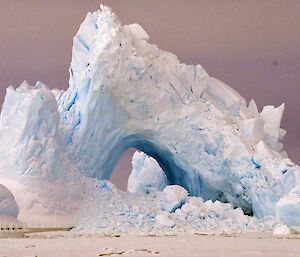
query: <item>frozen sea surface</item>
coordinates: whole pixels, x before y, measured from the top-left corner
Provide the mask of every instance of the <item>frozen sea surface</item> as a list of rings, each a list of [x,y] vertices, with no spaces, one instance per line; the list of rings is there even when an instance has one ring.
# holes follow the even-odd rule
[[[101,237],[96,235],[87,237],[80,234],[64,233],[49,233],[31,234],[30,238],[22,239],[0,239],[0,256],[37,256],[66,257],[70,256],[74,257],[113,256],[127,256],[140,257],[145,256],[184,257],[194,257],[198,256],[213,257],[225,257],[229,256],[242,257],[283,257],[295,257],[299,256],[300,248],[299,238],[290,238],[284,240],[280,238],[271,237],[265,234],[244,234],[236,236],[208,235],[192,235],[153,237],[140,237],[136,236],[114,237]]]

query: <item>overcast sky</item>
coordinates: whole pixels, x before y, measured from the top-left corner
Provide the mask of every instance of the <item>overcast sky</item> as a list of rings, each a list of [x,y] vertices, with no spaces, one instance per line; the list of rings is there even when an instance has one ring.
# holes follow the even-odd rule
[[[290,156],[296,163],[300,163],[300,111],[299,107],[300,91],[300,1],[284,0],[280,1],[272,0],[227,1],[175,0],[109,0],[105,1],[93,0],[53,0],[49,1],[39,0],[0,0],[0,98],[2,103],[5,93],[5,88],[10,85],[18,86],[25,79],[31,83],[41,80],[51,88],[67,89],[68,69],[71,57],[72,38],[88,11],[97,10],[100,3],[104,3],[112,7],[124,24],[137,23],[141,24],[151,37],[151,42],[157,44],[160,48],[175,53],[181,61],[190,64],[200,64],[213,76],[232,86],[248,100],[254,97],[260,108],[266,104],[279,105],[285,101],[286,107],[282,126],[288,132],[284,141],[286,149]],[[124,187],[130,168],[130,156],[131,150],[124,155],[113,176],[116,183]]]

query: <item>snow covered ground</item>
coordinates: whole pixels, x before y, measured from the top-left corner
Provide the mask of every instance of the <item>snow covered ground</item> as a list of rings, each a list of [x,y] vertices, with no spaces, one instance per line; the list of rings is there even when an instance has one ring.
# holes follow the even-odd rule
[[[0,239],[0,257],[36,256],[41,257],[65,257],[69,256],[76,257],[111,256],[142,256],[187,257],[197,256],[214,257],[222,256],[249,257],[278,257],[295,257],[299,256],[300,250],[300,242],[298,237],[284,239],[272,237],[266,234],[244,234],[237,236],[211,235],[204,235],[149,237],[126,236],[124,237],[103,237],[95,235],[91,236],[84,236],[80,234],[73,234],[70,232],[53,233],[48,232],[46,233],[32,234],[30,238],[20,239]]]

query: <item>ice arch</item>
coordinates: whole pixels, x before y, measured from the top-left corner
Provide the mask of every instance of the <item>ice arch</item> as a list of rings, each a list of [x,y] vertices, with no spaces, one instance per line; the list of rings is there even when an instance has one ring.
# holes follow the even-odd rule
[[[72,58],[70,73],[69,87],[67,91],[50,90],[39,81],[33,88],[24,82],[18,89],[8,88],[1,114],[0,127],[0,182],[9,178],[19,183],[18,191],[27,192],[19,195],[18,201],[22,217],[33,217],[44,220],[72,215],[85,197],[97,197],[97,179],[108,179],[122,152],[129,147],[135,147],[154,157],[164,169],[171,183],[182,185],[193,195],[199,195],[205,198],[227,201],[259,217],[275,214],[276,203],[294,187],[300,183],[299,167],[289,160],[280,141],[286,133],[280,126],[284,105],[277,107],[266,105],[260,113],[254,101],[247,104],[244,98],[226,84],[212,77],[199,65],[187,65],[180,63],[175,55],[160,50],[154,45],[148,43],[149,35],[137,24],[122,26],[115,14],[108,8],[102,6],[99,11],[88,14],[73,41]],[[29,193],[34,197],[27,197]]]
[[[158,163],[163,170],[166,176],[169,183],[174,184],[180,185],[185,188],[189,191],[190,195],[203,195],[205,190],[205,186],[201,187],[201,178],[194,172],[190,172],[190,170],[186,170],[187,166],[183,168],[176,162],[175,157],[172,152],[171,152],[159,142],[155,142],[154,139],[148,137],[148,136],[140,134],[135,134],[122,139],[120,139],[120,143],[115,146],[109,153],[108,157],[103,164],[103,170],[106,170],[105,174],[101,173],[101,174],[96,173],[95,176],[100,176],[99,179],[109,179],[112,174],[114,168],[123,152],[129,148],[135,148],[154,158]],[[216,195],[213,199],[217,199]]]

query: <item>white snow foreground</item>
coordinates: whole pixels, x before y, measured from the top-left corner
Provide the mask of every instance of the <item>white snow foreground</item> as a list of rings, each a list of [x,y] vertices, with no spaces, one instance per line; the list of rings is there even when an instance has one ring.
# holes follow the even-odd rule
[[[138,24],[123,26],[109,7],[101,6],[100,10],[88,14],[74,38],[68,91],[49,90],[43,83],[39,82],[33,87],[25,82],[18,88],[9,87],[3,104],[0,121],[0,183],[12,192],[19,209],[18,219],[27,223],[36,222],[61,224],[74,223],[74,215],[86,205],[86,201],[97,202],[103,200],[101,180],[109,178],[121,154],[129,147],[135,147],[157,160],[165,174],[168,184],[177,184],[186,189],[191,196],[200,196],[204,201],[217,200],[230,203],[261,219],[276,216],[276,203],[280,220],[292,226],[299,224],[299,194],[292,193],[300,184],[299,167],[288,158],[280,141],[286,132],[280,127],[284,105],[278,107],[266,106],[260,113],[253,99],[249,104],[234,90],[222,82],[209,76],[200,65],[187,65],[180,63],[176,56],[148,43],[149,36]],[[93,212],[96,204],[91,204],[87,214]]]

